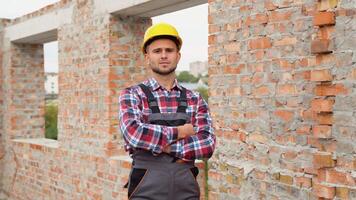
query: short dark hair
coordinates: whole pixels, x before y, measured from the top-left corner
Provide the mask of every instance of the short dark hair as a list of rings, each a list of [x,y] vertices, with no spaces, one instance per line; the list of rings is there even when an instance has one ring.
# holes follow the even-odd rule
[[[150,39],[145,43],[144,48],[145,53],[147,53],[147,50],[146,50],[149,45],[154,41],[158,39],[167,39],[171,40],[175,43],[178,50],[179,51],[180,42],[179,41],[176,37],[169,35],[159,35],[161,36],[157,36]]]

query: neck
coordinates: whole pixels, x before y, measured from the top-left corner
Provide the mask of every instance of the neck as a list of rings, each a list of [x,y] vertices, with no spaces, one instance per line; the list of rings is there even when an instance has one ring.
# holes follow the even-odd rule
[[[166,75],[162,75],[155,73],[153,73],[153,78],[155,78],[158,83],[166,89],[170,91],[174,83],[174,81],[176,77],[175,72],[170,73],[172,74]]]

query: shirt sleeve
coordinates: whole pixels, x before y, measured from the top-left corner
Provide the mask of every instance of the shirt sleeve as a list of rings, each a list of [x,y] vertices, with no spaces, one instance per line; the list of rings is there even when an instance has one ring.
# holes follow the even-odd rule
[[[179,140],[175,142],[171,145],[171,154],[174,156],[186,161],[191,161],[197,159],[207,159],[211,157],[215,148],[216,137],[215,137],[212,126],[212,121],[209,113],[208,106],[204,99],[199,95],[197,109],[195,117],[195,123],[193,124],[196,134],[192,136]]]
[[[133,88],[129,88],[122,91],[119,98],[119,112],[120,128],[124,139],[126,144],[133,148],[142,149],[150,151],[156,154],[162,153],[163,148],[168,145],[176,141],[178,136],[178,131],[176,127],[170,127],[166,126],[149,124],[143,122],[142,110],[143,104],[142,106],[141,99],[138,95]]]

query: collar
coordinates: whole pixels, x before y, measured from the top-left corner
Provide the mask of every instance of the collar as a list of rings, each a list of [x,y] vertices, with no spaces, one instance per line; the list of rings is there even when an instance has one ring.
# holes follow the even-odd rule
[[[164,87],[160,85],[156,79],[155,78],[152,78],[148,79],[148,86],[152,88],[154,92],[155,91],[158,90],[160,88],[162,88],[163,90]],[[182,90],[182,86],[179,84],[177,79],[175,79],[173,85],[171,89],[173,90],[174,89]]]

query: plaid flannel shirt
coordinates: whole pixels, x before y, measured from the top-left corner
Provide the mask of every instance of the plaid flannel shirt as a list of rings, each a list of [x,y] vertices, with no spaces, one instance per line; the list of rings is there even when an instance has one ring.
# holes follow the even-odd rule
[[[196,92],[187,89],[187,100],[188,106],[186,110],[189,115],[196,134],[182,139],[178,140],[178,132],[177,127],[172,127],[160,125],[156,125],[147,123],[149,115],[152,113],[149,107],[147,97],[138,85],[122,90],[119,98],[120,108],[119,116],[120,120],[120,126],[125,142],[125,149],[131,152],[137,149],[141,149],[150,151],[155,155],[160,154],[167,145],[171,145],[171,155],[186,161],[189,161],[197,159],[210,158],[214,152],[216,138],[213,132],[212,123],[207,104],[201,96]],[[153,77],[142,83],[148,86],[158,103],[161,113],[175,113],[178,106],[178,99],[182,86],[180,86],[176,80],[170,92],[162,87]]]

